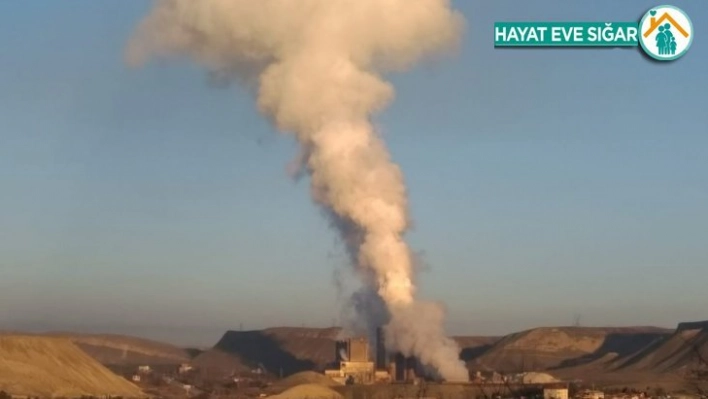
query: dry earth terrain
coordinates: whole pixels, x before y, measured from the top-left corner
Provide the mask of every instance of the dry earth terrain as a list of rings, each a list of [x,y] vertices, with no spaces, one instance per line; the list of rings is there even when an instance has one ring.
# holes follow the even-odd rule
[[[116,375],[80,349],[69,340],[64,338],[46,337],[27,335],[6,335],[0,335],[0,390],[16,395],[26,395],[46,397],[77,397],[85,395],[98,396],[105,395],[129,397],[139,397],[144,396],[137,387],[128,381]]]
[[[62,332],[52,332],[44,335],[61,337],[69,339],[91,356],[103,364],[108,365],[137,365],[141,364],[158,365],[176,365],[190,361],[191,356],[188,350],[173,345],[151,340],[129,336],[109,334],[82,334]]]
[[[630,386],[647,382],[673,388],[687,383],[687,376],[699,368],[699,358],[708,359],[708,322],[680,323],[676,330],[648,327],[597,328],[591,327],[551,327],[537,328],[501,337],[462,336],[454,337],[462,349],[461,355],[471,371],[495,371],[503,373],[542,371],[564,380],[579,380],[606,385]],[[321,370],[331,364],[335,358],[334,342],[342,336],[340,328],[300,328],[282,327],[255,331],[227,331],[211,349],[198,353],[164,343],[126,336],[64,333],[53,333],[49,335],[73,342],[72,349],[80,348],[94,359],[114,370],[116,365],[131,367],[138,364],[171,365],[188,362],[200,369],[209,377],[218,378],[262,367],[270,374],[287,376],[306,370]],[[3,355],[2,360],[7,364],[7,358]],[[51,374],[48,368],[43,374]]]
[[[508,373],[532,371],[540,371],[570,367],[590,363],[609,354],[625,357],[635,353],[656,342],[668,337],[673,331],[652,327],[604,328],[600,327],[548,327],[528,330],[506,336],[499,340],[485,352],[468,363],[469,368],[476,370],[491,370]]]

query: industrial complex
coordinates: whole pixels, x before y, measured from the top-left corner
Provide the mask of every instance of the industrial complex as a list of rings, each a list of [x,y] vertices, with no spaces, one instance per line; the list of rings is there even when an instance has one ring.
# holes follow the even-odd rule
[[[423,375],[419,362],[413,357],[408,357],[398,352],[387,352],[382,328],[377,328],[376,339],[373,347],[367,337],[355,337],[336,342],[336,359],[334,363],[335,367],[325,370],[325,375],[336,381],[347,384],[368,384],[376,382],[414,382]],[[374,356],[370,356],[372,347],[375,352]]]

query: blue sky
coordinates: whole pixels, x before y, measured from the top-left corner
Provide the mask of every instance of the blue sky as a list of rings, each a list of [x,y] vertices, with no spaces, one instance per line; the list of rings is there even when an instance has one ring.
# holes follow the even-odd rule
[[[156,63],[134,71],[122,64],[123,49],[133,28],[150,7],[149,1],[4,2],[0,13],[0,328],[128,332],[183,343],[212,343],[226,328],[258,328],[277,325],[329,326],[339,316],[341,304],[333,281],[334,271],[347,265],[334,233],[310,201],[306,179],[295,183],[285,171],[297,148],[292,140],[273,131],[256,111],[251,97],[239,87],[211,88],[202,70],[188,63]],[[644,1],[550,2],[477,2],[455,1],[469,23],[459,54],[393,77],[398,99],[377,121],[394,157],[406,175],[415,227],[408,240],[429,266],[420,279],[422,296],[447,303],[451,334],[501,334],[537,326],[571,324],[578,313],[583,325],[674,325],[680,321],[705,319],[708,227],[708,115],[705,111],[708,47],[700,29],[708,18],[708,10],[697,1],[673,1],[691,16],[697,35],[687,56],[668,65],[649,62],[636,49],[550,50],[493,49],[493,22],[507,20],[634,20],[655,3]]]

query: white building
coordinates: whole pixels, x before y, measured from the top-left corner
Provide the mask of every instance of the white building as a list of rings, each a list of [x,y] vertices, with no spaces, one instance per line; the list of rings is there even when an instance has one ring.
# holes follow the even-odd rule
[[[544,399],[568,399],[569,395],[568,394],[568,388],[567,384],[549,384],[543,387],[543,393]]]

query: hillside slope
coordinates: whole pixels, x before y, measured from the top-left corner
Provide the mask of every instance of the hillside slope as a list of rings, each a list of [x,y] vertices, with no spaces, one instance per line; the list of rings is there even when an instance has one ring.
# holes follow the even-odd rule
[[[111,372],[76,346],[69,339],[21,335],[1,335],[0,340],[0,389],[15,395],[26,395],[46,397],[55,396],[75,397],[85,395],[99,396],[104,395],[131,397],[139,397],[144,396],[136,386]]]
[[[262,365],[269,373],[288,375],[299,371],[316,369],[324,367],[335,359],[335,353],[334,344],[341,330],[337,328],[304,328],[281,327],[255,331],[227,331],[217,344],[211,349],[197,356],[193,361],[196,366],[216,372],[220,371],[243,371]]]
[[[328,328],[304,328],[280,327],[256,331],[228,331],[212,349],[206,351],[193,359],[193,364],[203,369],[207,369],[211,375],[222,373],[244,372],[261,365],[270,373],[288,375],[300,371],[322,369],[335,361],[335,341],[340,337],[341,329],[336,327]],[[500,337],[459,336],[453,338],[460,344],[463,359],[472,359],[484,353]]]
[[[625,386],[630,383],[635,383],[639,386],[651,382],[652,386],[661,386],[667,390],[684,390],[693,391],[697,388],[708,390],[708,322],[693,322],[691,323],[681,323],[673,333],[662,337],[637,352],[624,356],[614,353],[609,353],[588,363],[552,370],[554,374],[565,379],[581,378],[586,381],[604,385]]]
[[[493,370],[503,372],[541,371],[557,368],[569,367],[593,362],[610,354],[620,357],[626,357],[669,335],[672,331],[653,327],[625,327],[615,328],[593,327],[544,327],[524,331],[503,337],[484,353],[467,364],[472,370]]]
[[[656,373],[679,372],[689,372],[698,368],[708,368],[708,321],[697,322],[680,323],[672,335],[639,352],[630,358],[620,362],[614,362],[611,367],[616,371],[624,370],[631,371],[648,371]]]
[[[69,339],[92,357],[105,365],[136,365],[140,364],[157,365],[173,365],[188,362],[191,358],[187,350],[165,343],[131,336],[108,334],[84,334],[61,332],[53,332],[45,335],[65,338]]]
[[[481,356],[492,348],[496,342],[497,342],[503,337],[491,336],[454,336],[453,338],[459,346],[461,351],[460,358],[467,362],[471,361]]]

